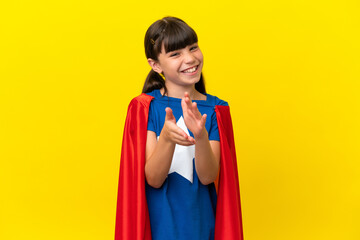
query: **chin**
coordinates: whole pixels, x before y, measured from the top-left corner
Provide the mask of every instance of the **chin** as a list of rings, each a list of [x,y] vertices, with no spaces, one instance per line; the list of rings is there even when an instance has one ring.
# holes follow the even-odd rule
[[[199,82],[201,78],[201,74],[197,75],[199,76],[195,76],[193,77],[195,78],[191,79],[191,83],[194,84],[198,83]]]

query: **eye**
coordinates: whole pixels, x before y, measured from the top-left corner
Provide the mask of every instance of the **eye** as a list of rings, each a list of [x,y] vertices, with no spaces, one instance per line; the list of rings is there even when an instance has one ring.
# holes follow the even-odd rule
[[[174,57],[179,55],[179,53],[178,52],[174,52],[170,54],[170,57]]]
[[[197,48],[198,50],[198,46],[196,45],[194,46],[193,46],[189,49],[192,51],[196,50]]]

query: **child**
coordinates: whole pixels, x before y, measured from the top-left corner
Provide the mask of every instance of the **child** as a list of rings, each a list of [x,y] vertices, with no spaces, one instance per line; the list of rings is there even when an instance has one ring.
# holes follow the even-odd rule
[[[226,102],[206,93],[202,74],[203,56],[199,47],[196,33],[182,20],[172,17],[167,17],[152,23],[145,36],[145,50],[151,70],[143,86],[143,94],[133,99],[129,106],[124,132],[120,172],[115,239],[192,240],[221,240],[238,240],[243,238],[242,231],[238,177],[231,119],[228,106]]]

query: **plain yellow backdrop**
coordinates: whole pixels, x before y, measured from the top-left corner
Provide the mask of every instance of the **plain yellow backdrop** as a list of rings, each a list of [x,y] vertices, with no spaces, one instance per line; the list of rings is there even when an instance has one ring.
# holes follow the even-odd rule
[[[149,70],[143,48],[143,40],[146,30],[153,21],[168,15],[180,17],[196,30],[205,61],[204,72],[208,92],[228,101],[231,107],[237,150],[245,240],[333,239],[360,240],[360,44],[360,5],[358,0],[314,0],[196,1],[49,1],[24,1],[3,1],[0,5],[0,208],[0,240],[23,239],[113,239],[114,231],[119,161],[123,127],[129,100],[141,92],[142,85]]]

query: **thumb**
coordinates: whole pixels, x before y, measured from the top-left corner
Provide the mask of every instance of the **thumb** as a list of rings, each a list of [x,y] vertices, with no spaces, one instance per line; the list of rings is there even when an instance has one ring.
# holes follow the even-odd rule
[[[171,108],[167,107],[165,110],[166,112],[165,121],[170,121],[175,119],[175,118],[174,116]]]

